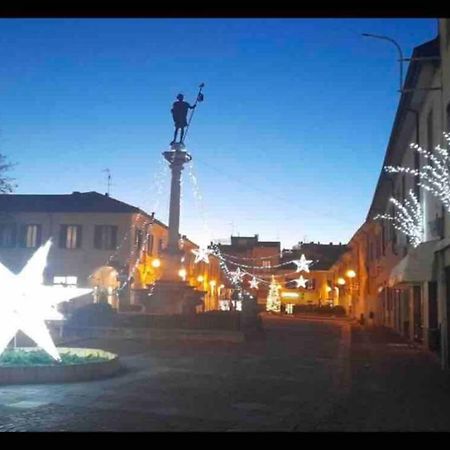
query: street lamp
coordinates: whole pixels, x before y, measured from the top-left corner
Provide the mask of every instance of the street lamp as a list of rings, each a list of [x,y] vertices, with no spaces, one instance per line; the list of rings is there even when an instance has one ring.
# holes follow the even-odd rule
[[[401,93],[402,92],[403,84],[403,61],[404,59],[402,50],[399,44],[393,39],[389,37],[385,36],[366,33],[362,33],[362,36],[385,40],[392,43],[396,47],[399,54],[400,74],[400,87],[399,92]]]
[[[349,288],[350,294],[350,307],[353,308],[353,280],[356,276],[356,272],[354,270],[350,269],[348,270],[347,270],[345,275],[350,279],[350,284]]]

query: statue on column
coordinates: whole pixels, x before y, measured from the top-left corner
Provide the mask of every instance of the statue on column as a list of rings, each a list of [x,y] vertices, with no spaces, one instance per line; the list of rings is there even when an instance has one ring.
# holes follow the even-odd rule
[[[204,83],[201,83],[199,87],[199,91],[194,105],[191,106],[187,101],[185,103],[183,94],[177,94],[177,101],[173,103],[171,111],[174,122],[175,128],[174,136],[173,141],[169,144],[173,146],[176,145],[176,141],[178,133],[178,130],[180,130],[180,140],[178,145],[183,145],[194,112],[193,110],[188,123],[187,118],[188,110],[190,109],[194,110],[196,107],[198,102],[202,102],[204,99],[202,92],[203,86],[204,88]]]
[[[191,106],[188,102],[185,102],[183,94],[177,94],[177,101],[173,103],[173,106],[171,110],[173,119],[174,121],[175,129],[173,141],[172,140],[171,145],[175,144],[177,138],[178,130],[180,130],[180,139],[179,144],[183,143],[185,129],[188,125],[187,120],[187,114],[189,109],[193,109],[197,106],[195,104]]]

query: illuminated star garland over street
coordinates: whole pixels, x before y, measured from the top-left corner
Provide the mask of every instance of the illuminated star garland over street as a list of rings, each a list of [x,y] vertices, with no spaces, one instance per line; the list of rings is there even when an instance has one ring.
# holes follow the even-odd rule
[[[299,272],[304,271],[308,273],[310,272],[309,265],[313,264],[313,260],[306,260],[305,256],[306,255],[302,254],[300,260],[297,260],[291,261],[297,265],[296,273],[297,272]]]
[[[296,287],[299,288],[299,287],[306,288],[306,283],[309,281],[302,276],[304,275],[302,275],[297,279],[291,281],[294,281],[296,283]]]

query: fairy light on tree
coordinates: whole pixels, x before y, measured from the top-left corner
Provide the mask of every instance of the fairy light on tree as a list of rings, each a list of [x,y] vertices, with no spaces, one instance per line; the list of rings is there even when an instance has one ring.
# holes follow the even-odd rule
[[[419,179],[417,184],[424,189],[440,200],[446,209],[450,212],[450,175],[449,170],[450,166],[449,155],[450,133],[443,132],[447,148],[443,148],[439,145],[435,147],[435,152],[430,152],[425,150],[417,144],[410,144],[410,148],[422,155],[429,163],[423,166],[420,170],[399,166],[386,166],[384,170],[388,173],[398,173],[411,175]]]
[[[281,300],[279,292],[280,286],[276,283],[275,278],[272,274],[272,276],[271,283],[270,283],[268,295],[266,303],[266,310],[269,311],[277,312],[277,313],[281,311]]]
[[[394,198],[390,198],[390,202],[395,206],[396,212],[394,216],[387,214],[381,214],[374,217],[374,220],[384,219],[392,221],[394,228],[403,233],[410,238],[413,247],[417,247],[424,239],[424,225],[423,227],[424,217],[423,210],[413,191],[411,189],[408,194],[409,199],[407,198],[403,204]]]

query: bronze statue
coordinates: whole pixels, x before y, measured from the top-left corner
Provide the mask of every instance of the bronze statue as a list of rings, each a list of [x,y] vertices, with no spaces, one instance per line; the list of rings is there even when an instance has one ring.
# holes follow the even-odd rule
[[[192,106],[187,102],[184,101],[184,96],[181,94],[177,94],[177,101],[173,103],[173,106],[171,110],[173,119],[174,121],[175,129],[173,141],[172,140],[171,145],[175,144],[178,132],[180,129],[180,143],[183,143],[183,140],[185,129],[188,125],[187,120],[187,114],[189,109],[193,109],[196,107],[196,103]]]

